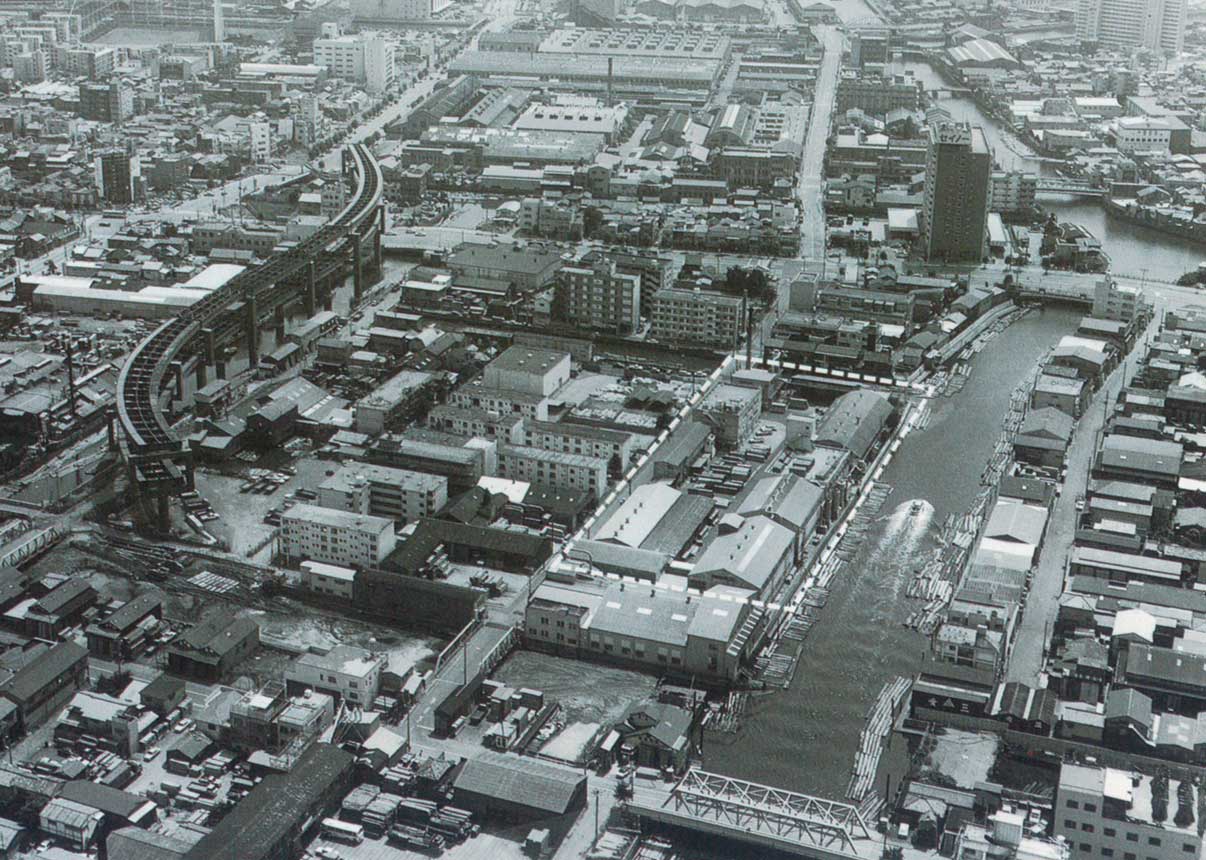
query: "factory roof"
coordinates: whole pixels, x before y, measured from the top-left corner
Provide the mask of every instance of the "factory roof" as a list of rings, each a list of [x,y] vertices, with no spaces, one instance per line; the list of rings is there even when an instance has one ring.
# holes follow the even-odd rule
[[[683,494],[667,483],[655,482],[643,485],[632,491],[629,496],[595,535],[597,541],[609,541],[639,548]]]
[[[973,39],[948,49],[949,56],[956,65],[965,66],[982,67],[986,66],[1007,67],[1018,66],[1017,60],[1000,45],[987,39]]]
[[[764,516],[746,518],[738,529],[730,533],[717,535],[707,547],[697,561],[691,576],[702,576],[723,573],[759,592],[765,587],[781,561],[791,550],[795,537],[791,530]]]
[[[508,804],[517,804],[549,814],[558,815],[566,813],[583,795],[586,778],[581,772],[543,762],[530,758],[485,751],[468,759],[453,783],[454,792],[466,792]]]
[[[542,374],[547,372],[569,358],[570,353],[520,345],[514,345],[506,349],[491,361],[487,367],[506,372],[524,372]],[[543,271],[544,265],[533,265],[532,271]],[[489,262],[476,262],[476,265],[493,265]],[[478,246],[466,246],[465,251]]]
[[[829,407],[817,428],[815,440],[820,443],[826,443],[847,449],[858,458],[865,458],[892,412],[891,403],[882,395],[866,389],[858,389],[842,395]]]
[[[235,855],[242,860],[258,860],[276,855],[279,845],[301,820],[309,816],[312,809],[333,785],[341,781],[352,767],[354,759],[348,752],[320,743],[312,746],[303,754],[289,773],[268,776],[185,855],[184,860],[224,860]]]

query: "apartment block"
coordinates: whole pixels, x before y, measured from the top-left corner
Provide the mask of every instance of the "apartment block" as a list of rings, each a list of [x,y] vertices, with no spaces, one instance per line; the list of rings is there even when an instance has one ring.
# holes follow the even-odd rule
[[[992,169],[992,154],[981,128],[958,123],[943,123],[931,126],[927,150],[924,204],[921,213],[921,228],[927,259],[951,262],[981,262],[987,243],[987,221]]]
[[[637,438],[631,434],[616,430],[569,423],[526,420],[523,424],[523,444],[530,447],[600,458],[610,463],[614,458],[621,468],[626,468],[632,458],[632,454]]]
[[[658,341],[668,343],[693,343],[706,344],[722,349],[728,349],[738,342],[742,332],[742,298],[699,290],[671,288],[659,290],[653,294],[651,305],[652,337]]]
[[[348,567],[368,567],[378,565],[395,547],[394,521],[388,518],[336,510],[309,504],[298,504],[282,516],[280,533],[282,553],[290,563],[313,561]]]
[[[601,496],[608,483],[608,460],[598,457],[544,450],[528,446],[498,445],[498,475],[508,479],[588,491]]]
[[[596,254],[588,254],[583,258],[563,266],[557,276],[552,318],[570,323],[576,327],[626,336],[635,335],[640,329],[641,293],[641,279],[637,275],[620,273],[615,262],[606,260]]]
[[[432,515],[444,507],[448,499],[447,478],[439,475],[361,463],[350,463],[340,467],[318,487],[317,505],[325,508],[392,519],[398,522],[408,522]]]

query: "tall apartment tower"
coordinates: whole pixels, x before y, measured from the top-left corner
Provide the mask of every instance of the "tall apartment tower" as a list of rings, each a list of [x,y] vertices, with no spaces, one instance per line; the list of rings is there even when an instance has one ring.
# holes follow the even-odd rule
[[[219,43],[224,42],[224,12],[222,0],[212,0],[213,6],[213,41]]]
[[[1127,51],[1142,48],[1168,54],[1176,54],[1183,50],[1186,15],[1186,0],[1078,0],[1075,16],[1077,38],[1083,42],[1093,42],[1109,49]]]
[[[930,126],[927,155],[924,202],[921,227],[927,259],[953,262],[982,260],[986,248],[988,211],[992,176],[992,154],[981,128],[958,123],[939,123]]]
[[[111,149],[96,155],[94,161],[95,182],[101,199],[108,203],[131,204],[135,202],[139,193],[141,182],[140,159],[123,149]]]

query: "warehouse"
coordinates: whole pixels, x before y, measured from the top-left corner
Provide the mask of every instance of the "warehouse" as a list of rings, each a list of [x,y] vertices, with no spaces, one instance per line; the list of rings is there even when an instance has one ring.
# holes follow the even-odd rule
[[[528,758],[491,752],[486,752],[467,761],[454,782],[454,801],[457,806],[492,818],[513,821],[528,821],[561,817],[581,809],[586,801],[586,778],[582,773]]]
[[[335,805],[350,786],[354,759],[349,753],[325,744],[315,744],[299,759],[291,773],[268,776],[185,855],[185,860],[227,860],[233,856],[243,860],[283,860],[301,855],[303,834]]]

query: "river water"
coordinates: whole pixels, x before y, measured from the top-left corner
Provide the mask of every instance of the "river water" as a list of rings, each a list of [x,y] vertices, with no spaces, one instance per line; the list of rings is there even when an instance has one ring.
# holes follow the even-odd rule
[[[704,751],[706,768],[759,782],[837,799],[844,796],[866,711],[884,682],[897,675],[911,675],[918,667],[926,645],[923,636],[904,627],[902,621],[921,604],[903,598],[913,567],[935,548],[935,532],[948,515],[966,512],[980,489],[979,479],[998,437],[1011,392],[1046,351],[1073,328],[1080,315],[1072,311],[1052,309],[1026,317],[995,338],[974,360],[969,384],[952,398],[937,398],[929,427],[909,435],[882,477],[893,489],[857,556],[833,584],[829,601],[805,642],[803,658],[790,689],[752,699],[745,725],[737,735],[710,735]],[[905,764],[903,745],[897,743],[886,760],[895,784]],[[910,513],[912,500],[924,500],[920,514]]]

